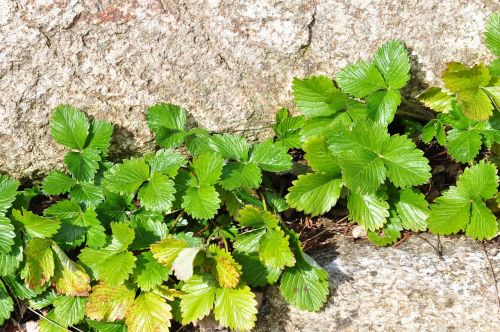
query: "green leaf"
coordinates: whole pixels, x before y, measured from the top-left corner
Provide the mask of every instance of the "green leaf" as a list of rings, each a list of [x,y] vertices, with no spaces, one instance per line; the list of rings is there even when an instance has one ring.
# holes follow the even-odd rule
[[[47,284],[54,274],[54,270],[55,266],[53,253],[51,249],[51,241],[46,239],[38,238],[34,238],[28,241],[25,251],[25,266],[21,273],[22,277],[30,288],[37,288],[45,286]]]
[[[266,171],[274,172],[278,172],[285,171],[290,169],[292,165],[291,161],[292,157],[287,153],[287,149],[273,144],[272,140],[270,139],[261,142],[253,145],[250,155],[250,161],[259,165],[259,167]]]
[[[397,222],[393,222],[393,220],[397,220],[397,216],[395,219],[391,218],[389,220],[382,228],[375,231],[367,231],[367,238],[372,242],[378,246],[386,246],[395,243],[401,236],[401,231],[404,229]]]
[[[145,291],[150,291],[161,284],[168,279],[169,273],[170,272],[168,268],[158,262],[153,256],[152,252],[142,252],[138,257],[136,266],[133,273],[133,277],[135,281],[140,288]]]
[[[241,252],[258,252],[260,244],[261,239],[266,233],[265,227],[260,229],[253,230],[237,235],[236,240],[233,245],[235,249]]]
[[[151,245],[151,251],[153,255],[158,261],[169,269],[171,268],[174,272],[175,276],[180,280],[187,280],[193,275],[193,262],[200,249],[199,243],[195,240],[193,243],[189,243],[186,238],[175,238],[170,236],[155,244]]]
[[[58,143],[66,146],[67,147],[80,150],[84,148],[89,131],[90,125],[86,115],[79,110],[70,106],[57,106],[52,115],[50,123],[50,128],[53,139]]]
[[[17,193],[18,185],[19,187],[19,182],[8,177],[4,175],[0,175],[0,213],[6,213],[9,208],[10,208],[12,203],[15,199]]]
[[[193,275],[190,279],[186,281],[182,287],[183,294],[181,296],[180,305],[182,316],[182,324],[186,325],[199,320],[208,315],[212,309],[214,304],[216,292],[216,282],[212,276],[207,274],[202,274],[200,275]]]
[[[303,175],[299,175],[298,179],[292,182],[293,186],[289,188],[289,192],[286,196],[286,200],[291,207],[308,214],[319,215],[328,211],[335,205],[340,195],[342,187],[342,179],[337,175],[313,173]]]
[[[220,286],[226,288],[234,288],[238,286],[240,280],[241,272],[241,266],[233,257],[229,252],[214,245],[211,245],[209,251],[211,260],[213,263],[211,270],[213,275],[217,281]]]
[[[489,18],[486,25],[485,39],[488,47],[492,53],[500,57],[500,12],[493,12]]]
[[[127,329],[124,323],[120,321],[121,322],[103,322],[95,321],[87,319],[86,321],[88,325],[96,331],[99,332],[127,332]]]
[[[54,315],[57,322],[64,326],[71,326],[76,324],[83,320],[85,313],[85,306],[87,302],[87,298],[83,297],[62,296],[55,299],[54,304]]]
[[[34,214],[30,211],[23,209],[22,212],[18,210],[13,210],[13,218],[22,225],[25,232],[31,237],[50,238],[57,233],[60,227],[60,221],[40,216]]]
[[[260,168],[256,164],[252,163],[229,162],[224,166],[222,175],[222,179],[219,184],[226,190],[233,190],[240,187],[244,187],[252,189],[258,188],[262,180],[262,176]]]
[[[48,195],[59,195],[67,192],[71,190],[76,183],[74,179],[67,175],[61,172],[57,171],[53,171],[46,176],[43,181],[43,192]]]
[[[333,81],[324,76],[312,76],[302,80],[297,78],[293,78],[292,87],[292,91],[296,105],[300,112],[305,115],[310,117],[325,116],[331,115],[345,108],[344,96],[338,89],[334,87]]]
[[[92,148],[88,148],[84,150],[76,152],[71,152],[67,153],[64,159],[65,164],[68,170],[77,180],[82,181],[92,181],[99,167],[98,161],[102,160],[98,149]]]
[[[397,187],[405,188],[416,185],[427,183],[431,175],[430,172],[431,168],[428,164],[428,160],[423,156],[423,152],[419,149],[417,149],[414,143],[405,136],[393,135],[382,150],[384,161],[387,168],[387,176]]]
[[[410,77],[409,70],[410,72],[410,64],[407,50],[401,42],[397,40],[393,40],[383,44],[377,51],[374,56],[373,62],[382,75],[388,87],[393,90],[400,89],[406,85]]]
[[[359,98],[362,98],[376,91],[388,88],[381,74],[375,65],[365,61],[359,61],[354,64],[347,66],[338,73],[336,79],[342,91]]]
[[[214,135],[207,141],[208,145],[212,150],[216,152],[225,159],[229,159],[241,161],[247,161],[249,155],[250,145],[244,137],[230,134],[226,134],[220,135]]]
[[[465,163],[470,162],[474,159],[479,152],[482,144],[480,135],[478,131],[466,130],[452,129],[448,131],[447,142],[446,146],[450,154],[456,161]]]
[[[111,139],[113,132],[113,125],[108,122],[99,120],[93,120],[90,127],[90,136],[89,134],[90,139],[87,148],[96,148],[100,150],[103,155],[107,155]]]
[[[214,306],[214,316],[222,326],[235,330],[251,330],[255,325],[257,310],[257,301],[255,300],[255,296],[248,286],[240,286],[237,288],[217,288]]]
[[[291,304],[301,310],[313,311],[317,311],[321,309],[326,301],[329,292],[328,285],[328,274],[320,268],[302,259],[301,258],[294,267],[286,269],[281,279],[280,288],[280,292],[285,299]]]
[[[147,210],[156,211],[169,211],[172,207],[172,203],[175,197],[174,196],[175,190],[174,186],[174,182],[166,176],[159,173],[153,173],[149,180],[140,190],[138,194],[142,207],[143,205]]]
[[[490,63],[488,66],[489,71],[491,76],[496,78],[500,77],[500,58],[498,58]]]
[[[368,117],[376,123],[383,124],[381,125],[386,126],[393,121],[397,108],[400,104],[401,100],[401,96],[398,90],[390,90],[388,91],[378,91],[371,94],[367,97]]]
[[[427,228],[427,221],[430,211],[424,195],[416,190],[408,189],[404,189],[399,192],[398,200],[395,204],[395,208],[402,227],[414,231],[425,231]]]
[[[496,218],[492,211],[488,208],[484,202],[479,201],[473,201],[471,208],[471,215],[470,222],[467,227],[465,231],[466,235],[476,240],[480,241],[486,239],[488,240],[493,238],[497,235],[498,231],[498,223]]]
[[[258,252],[242,253],[244,252],[235,251],[233,254],[236,260],[241,264],[242,268],[242,279],[247,283],[252,286],[256,287],[260,287],[277,282],[281,274],[281,269],[277,267],[273,266],[267,266],[260,260]]]
[[[39,325],[40,332],[63,332],[67,331],[66,327],[59,323],[56,318],[54,310],[50,310],[44,317],[44,319],[41,319]]]
[[[0,282],[0,326],[2,326],[5,322],[7,320],[10,318],[11,314],[14,310],[14,303],[12,299],[8,293],[3,282]]]
[[[104,173],[103,187],[112,192],[123,194],[129,194],[133,195],[138,189],[150,176],[150,171],[146,162],[142,159],[129,159],[131,160],[126,160],[121,164],[116,165]]]
[[[497,192],[498,184],[498,177],[496,168],[494,164],[483,161],[465,169],[463,174],[459,178],[457,182],[457,187],[471,199],[482,198],[480,199],[487,200],[493,198]]]
[[[303,115],[297,116],[289,116],[287,109],[283,108],[277,112],[276,117],[276,122],[273,126],[274,131],[276,136],[275,144],[282,147],[291,148],[299,148],[301,145],[301,139],[300,130],[303,126],[305,122],[305,118]]]
[[[202,185],[197,188],[195,187],[191,187],[187,189],[184,196],[183,195],[182,207],[190,216],[196,219],[209,219],[213,217],[217,212],[220,206],[221,201],[219,195],[214,187],[210,185]]]
[[[71,198],[77,202],[89,206],[95,206],[104,200],[104,196],[103,192],[101,188],[91,183],[86,182],[82,182],[73,187],[70,193]]]
[[[98,284],[93,287],[86,306],[85,313],[88,318],[100,321],[115,321],[123,319],[127,311],[134,302],[135,290],[123,285],[113,287],[103,284]]]
[[[170,320],[172,319],[171,306],[160,296],[153,293],[141,293],[135,300],[127,312],[125,321],[129,332],[169,332]]]
[[[437,198],[431,206],[431,214],[428,223],[428,227],[431,232],[435,234],[447,235],[459,232],[461,230],[465,229],[469,222],[470,212],[470,202],[468,198],[463,195],[457,187],[450,187],[451,188],[441,196]]]
[[[440,119],[433,119],[426,124],[422,129],[422,141],[425,143],[430,143],[435,136],[437,141],[441,145],[445,145],[447,140],[446,133],[444,129],[444,125]]]
[[[236,219],[242,227],[248,227],[257,228],[264,227],[273,228],[277,227],[279,222],[276,216],[272,213],[250,205],[246,205],[243,209],[240,210]]]
[[[148,216],[140,216],[134,215],[129,225],[135,230],[135,235],[134,242],[130,246],[130,250],[141,250],[147,248],[152,244],[166,237],[168,233],[168,226],[161,220],[157,220],[153,219]]]
[[[193,159],[192,164],[192,169],[196,177],[198,184],[207,186],[215,184],[219,179],[222,173],[223,164],[223,160],[218,154],[205,153]]]
[[[293,254],[290,249],[288,238],[281,229],[278,228],[274,230],[268,230],[264,237],[261,239],[259,251],[259,256],[262,262],[267,266],[272,266],[277,268],[282,269],[286,266],[293,266],[295,263],[295,259]]]
[[[186,165],[186,160],[182,154],[173,150],[169,150],[159,149],[154,156],[147,160],[151,168],[151,172],[160,172],[170,177],[175,177],[177,174],[180,168]]]
[[[389,215],[389,204],[376,194],[360,194],[353,191],[349,191],[348,198],[349,219],[363,226],[370,231],[374,231],[381,228],[386,222]]]
[[[15,275],[15,273],[19,267],[21,262],[23,261],[23,248],[22,243],[20,237],[16,237],[18,238],[14,238],[14,243],[11,247],[9,253],[5,254],[0,254],[0,276],[4,276]]]
[[[340,167],[338,166],[338,162],[329,149],[326,140],[323,136],[315,136],[310,138],[304,143],[303,148],[305,153],[304,157],[309,165],[314,171],[319,172],[323,172],[331,174],[340,174]]]
[[[148,127],[155,133],[157,142],[161,147],[168,148],[175,148],[182,144],[186,135],[184,130],[187,122],[187,112],[182,108],[175,105],[163,103],[150,107],[146,110],[147,116]]]
[[[83,268],[83,267],[75,263],[67,257],[67,256],[56,244],[52,244],[52,248],[55,254],[55,271],[52,283],[58,293],[70,296],[88,296],[90,289],[90,278]]]
[[[15,242],[16,235],[14,231],[14,227],[11,222],[7,217],[0,215],[0,256],[10,253]]]
[[[452,95],[449,94],[436,87],[431,87],[417,97],[425,106],[437,112],[444,113],[448,113],[452,108]]]

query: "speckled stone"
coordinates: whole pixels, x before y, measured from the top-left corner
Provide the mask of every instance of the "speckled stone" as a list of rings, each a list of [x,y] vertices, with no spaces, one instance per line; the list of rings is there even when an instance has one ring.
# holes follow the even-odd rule
[[[351,239],[339,238],[337,248],[318,253],[313,256],[330,272],[333,293],[324,309],[317,313],[302,312],[287,305],[280,295],[278,288],[271,288],[265,296],[255,331],[263,332],[280,331],[292,332],[299,331],[309,332],[326,331],[498,331],[500,324],[500,311],[493,275],[482,244],[462,237],[440,239],[444,248],[442,260],[428,242],[417,236],[413,236],[396,248],[377,248],[364,241],[355,241]],[[489,258],[497,277],[500,273],[500,262],[499,243],[486,245]],[[436,236],[422,235],[434,245],[438,242]]]
[[[414,93],[427,84],[439,82],[438,75],[448,61],[455,60],[469,64],[490,59],[482,40],[485,20],[492,11],[500,9],[499,1],[385,0],[293,0],[289,1],[269,0],[129,0],[0,0],[0,171],[19,177],[41,174],[62,166],[63,149],[52,142],[48,128],[50,111],[58,104],[67,103],[82,108],[94,117],[112,121],[117,129],[112,150],[113,154],[132,153],[150,149],[155,145],[145,123],[144,110],[147,106],[161,101],[177,103],[187,108],[192,115],[191,124],[198,124],[217,131],[227,130],[242,131],[251,136],[268,134],[272,116],[280,106],[291,106],[290,89],[292,77],[314,74],[334,75],[340,68],[360,58],[368,58],[379,44],[393,38],[402,39],[410,48],[414,70],[414,77],[408,93]]]

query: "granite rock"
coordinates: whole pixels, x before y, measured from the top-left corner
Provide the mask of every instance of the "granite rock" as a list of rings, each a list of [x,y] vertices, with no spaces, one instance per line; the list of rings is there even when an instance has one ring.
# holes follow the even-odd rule
[[[292,77],[314,74],[334,75],[340,68],[361,58],[368,58],[380,43],[397,37],[409,46],[414,67],[412,86],[407,93],[415,93],[425,85],[439,83],[439,74],[447,62],[455,60],[469,64],[490,59],[482,40],[485,20],[492,11],[500,9],[499,1],[377,0],[293,0],[289,1],[203,0],[0,0],[0,171],[19,177],[32,176],[62,167],[63,149],[52,142],[48,127],[49,112],[58,104],[70,104],[82,108],[92,116],[114,122],[116,129],[112,151],[114,155],[134,153],[153,148],[154,142],[145,122],[144,110],[147,106],[162,101],[180,104],[187,108],[192,116],[191,122],[216,131],[239,131],[252,137],[268,135],[273,115],[280,106],[291,106],[290,89]]]

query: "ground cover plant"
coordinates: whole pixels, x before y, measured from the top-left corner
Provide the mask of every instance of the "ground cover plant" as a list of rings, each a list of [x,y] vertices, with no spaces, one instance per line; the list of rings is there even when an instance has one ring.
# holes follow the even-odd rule
[[[212,133],[200,128],[187,128],[187,111],[173,104],[156,104],[146,110],[147,123],[157,139],[158,150],[112,163],[107,155],[114,127],[109,123],[91,118],[72,106],[57,106],[49,123],[53,140],[67,148],[64,171],[51,171],[38,186],[20,188],[19,181],[0,175],[0,326],[16,311],[28,309],[45,315],[40,322],[40,331],[168,331],[173,323],[185,325],[212,315],[221,325],[236,330],[250,330],[256,322],[257,303],[253,289],[277,284],[285,300],[302,310],[319,311],[329,298],[329,275],[302,249],[301,236],[283,217],[291,211],[312,216],[327,214],[333,209],[346,208],[348,219],[366,229],[368,239],[379,246],[397,243],[404,231],[429,231],[443,236],[460,232],[478,241],[498,236],[498,162],[500,83],[500,59],[471,67],[452,62],[443,73],[444,89],[432,87],[418,96],[426,112],[399,109],[405,101],[401,91],[410,80],[410,63],[405,45],[395,40],[382,44],[370,61],[359,61],[341,70],[333,80],[322,75],[293,80],[292,91],[299,115],[293,115],[285,108],[277,112],[273,138],[253,143],[241,135]],[[439,190],[437,198],[429,194],[436,185],[437,170],[432,149],[436,149],[461,170]],[[486,42],[492,53],[500,57],[500,14],[493,14],[487,23]]]

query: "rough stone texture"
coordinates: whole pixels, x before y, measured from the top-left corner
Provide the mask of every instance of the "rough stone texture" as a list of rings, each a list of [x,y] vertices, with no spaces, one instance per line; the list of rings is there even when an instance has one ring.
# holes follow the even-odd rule
[[[153,142],[145,124],[143,112],[146,106],[162,101],[174,102],[185,106],[193,116],[192,121],[214,130],[246,130],[251,135],[265,133],[274,112],[282,105],[290,105],[290,85],[293,77],[319,73],[333,75],[342,67],[360,58],[367,58],[383,41],[399,37],[409,46],[415,67],[413,86],[418,88],[426,83],[437,83],[440,72],[447,61],[456,60],[470,64],[490,58],[481,40],[485,21],[491,11],[500,9],[499,1],[439,0],[320,0],[263,1],[231,0],[182,1],[178,0],[15,0],[0,0],[0,170],[20,177],[61,167],[63,151],[51,141],[48,129],[48,119],[51,109],[58,104],[67,103],[83,108],[95,117],[112,121],[118,128],[113,151],[134,151],[152,148]]]
[[[313,313],[301,312],[287,305],[281,297],[277,288],[273,288],[265,295],[256,330],[260,332],[334,331],[498,331],[500,324],[500,309],[489,260],[496,275],[500,276],[500,246],[498,242],[487,246],[489,261],[486,257],[482,244],[462,237],[441,239],[444,248],[442,261],[433,248],[420,237],[413,236],[398,247],[375,249],[372,245],[365,242],[339,238],[337,248],[313,255],[331,274],[331,286],[334,291],[327,305],[321,312]],[[436,236],[422,235],[432,243],[436,245]]]

